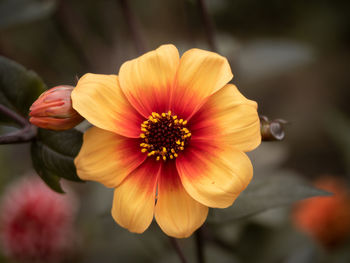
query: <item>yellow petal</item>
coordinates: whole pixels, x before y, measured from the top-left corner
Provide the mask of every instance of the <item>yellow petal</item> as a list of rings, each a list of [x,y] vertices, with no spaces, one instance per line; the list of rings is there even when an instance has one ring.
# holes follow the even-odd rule
[[[160,169],[160,164],[154,160],[148,159],[139,167],[130,174],[120,186],[115,189],[112,211],[112,215],[114,219],[118,224],[132,232],[141,233],[145,231],[152,222],[154,211],[157,179]]]
[[[227,59],[215,53],[197,49],[191,49],[183,54],[181,58],[179,68],[177,74],[175,88],[174,86],[171,103],[171,108],[180,118],[189,119],[201,106],[205,101],[206,98],[221,88],[231,80],[233,76],[229,65]]]
[[[96,127],[93,127],[84,133],[83,144],[81,149],[75,160],[75,164],[77,169],[77,173],[80,178],[84,180],[90,180],[99,182],[108,187],[115,187],[119,185],[125,177],[137,167],[145,160],[146,156],[140,152],[139,139],[127,138],[119,135]]]
[[[230,206],[242,191],[244,190],[251,180],[253,173],[252,165],[248,157],[242,152],[224,145],[211,145],[205,141],[192,139],[191,144],[176,160],[177,169],[179,173],[182,183],[189,195],[199,202],[209,207],[224,208]]]
[[[120,88],[118,78],[116,75],[107,75],[91,74],[90,73],[84,75],[79,81],[76,87],[73,91],[71,95],[73,107],[81,115],[94,125],[102,129],[114,132],[127,137],[138,138],[140,131],[140,125],[143,120],[142,118],[127,100]]]
[[[138,110],[138,112],[146,118],[153,112],[163,113],[169,111],[169,101],[170,91],[172,87],[178,66],[179,62],[179,55],[175,46],[171,45],[164,45],[155,50],[147,53],[138,58],[124,63],[121,67],[119,72],[120,84],[125,95],[133,106]]]
[[[224,88],[213,94],[197,113],[193,117],[191,120],[191,128],[192,138],[199,138],[211,141],[219,141],[230,145],[244,152],[250,151],[256,148],[261,142],[260,123],[257,111],[257,103],[247,99],[242,95],[234,85],[228,83]]]
[[[158,224],[167,235],[178,238],[183,238],[188,237],[203,224],[207,216],[208,211],[208,207],[201,204],[188,195],[186,191],[183,187],[176,169],[175,162],[168,162],[163,165],[161,174],[159,178],[158,189],[158,195],[157,204],[155,210],[155,218]]]

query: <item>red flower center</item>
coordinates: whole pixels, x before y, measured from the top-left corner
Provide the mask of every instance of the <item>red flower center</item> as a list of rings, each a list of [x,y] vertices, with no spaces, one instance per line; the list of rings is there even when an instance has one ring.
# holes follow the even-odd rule
[[[186,127],[187,121],[182,119],[178,119],[176,115],[172,115],[170,110],[166,113],[162,113],[160,114],[153,112],[151,116],[145,121],[141,125],[141,129],[142,133],[140,135],[142,142],[140,145],[142,149],[141,148],[141,152],[145,153],[149,156],[155,156],[157,161],[161,159],[165,161],[168,159],[173,159],[178,156],[178,152],[183,150],[188,143],[190,139],[191,135],[190,131]]]

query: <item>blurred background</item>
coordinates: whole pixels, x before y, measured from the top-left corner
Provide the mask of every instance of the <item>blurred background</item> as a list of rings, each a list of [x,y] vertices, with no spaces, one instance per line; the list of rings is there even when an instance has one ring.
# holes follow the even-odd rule
[[[228,58],[235,76],[233,81],[245,96],[258,102],[260,114],[267,116],[271,119],[282,118],[288,121],[285,140],[281,142],[265,142],[251,155],[255,169],[255,177],[274,175],[300,176],[312,181],[324,175],[343,180],[345,186],[349,183],[350,161],[350,108],[349,104],[350,72],[350,1],[252,0],[206,0],[208,15],[213,23],[214,43],[218,53]],[[96,1],[86,0],[0,0],[0,55],[14,60],[39,74],[48,87],[64,84],[75,85],[79,77],[88,72],[108,74],[117,74],[122,63],[139,55],[143,47],[147,50],[155,49],[162,44],[169,43],[176,45],[181,53],[194,47],[210,50],[204,20],[196,0],[133,0],[129,1],[107,0]],[[214,238],[205,245],[207,262],[350,262],[350,245],[348,237],[331,249],[296,227],[291,216],[291,207],[283,207],[231,224],[215,226],[215,233],[221,237],[220,242]],[[95,183],[75,184],[66,182],[78,193],[80,204],[75,227],[80,234],[73,253],[66,262],[180,262],[166,237],[154,224],[142,235],[133,235],[116,225],[109,215],[112,199],[112,192]],[[23,175],[33,174],[28,145],[22,145],[0,145],[0,191]],[[192,238],[180,242],[190,262],[195,262],[194,242]],[[130,30],[130,16],[135,18]],[[2,262],[12,262],[4,257]]]

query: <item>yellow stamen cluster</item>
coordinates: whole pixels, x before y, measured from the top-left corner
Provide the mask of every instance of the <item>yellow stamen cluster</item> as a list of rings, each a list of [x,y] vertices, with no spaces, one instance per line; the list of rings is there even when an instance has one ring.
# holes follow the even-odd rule
[[[172,115],[171,110],[166,113],[160,113],[152,112],[148,119],[141,124],[141,132],[140,137],[142,141],[140,145],[141,149],[141,152],[145,153],[149,156],[154,156],[157,161],[161,160],[165,161],[169,159],[175,159],[180,151],[183,151],[191,136],[191,132],[186,128],[187,120],[179,119],[176,115]]]

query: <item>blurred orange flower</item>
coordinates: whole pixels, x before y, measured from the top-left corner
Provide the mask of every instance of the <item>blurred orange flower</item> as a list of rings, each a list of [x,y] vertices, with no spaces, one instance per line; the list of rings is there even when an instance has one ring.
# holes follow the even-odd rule
[[[348,189],[345,182],[339,178],[328,176],[324,176],[315,181],[315,187],[326,190],[333,193],[333,196],[323,197],[314,197],[300,202],[295,208],[293,218],[296,226],[310,235],[316,240],[327,248],[331,248],[340,244],[350,236],[350,197]]]
[[[71,93],[74,87],[70,86],[65,86],[61,85],[50,89],[42,94],[40,96],[32,105],[30,109],[30,122],[35,125],[41,128],[55,130],[65,130],[70,129],[74,127],[84,119],[72,108],[71,97]]]
[[[116,222],[130,231],[140,233],[146,230],[151,223],[154,216],[161,229],[170,236],[181,238],[190,236],[206,219],[209,207],[224,208],[230,206],[249,183],[253,174],[251,162],[244,152],[251,151],[261,143],[260,127],[256,102],[246,99],[234,85],[228,83],[233,77],[229,64],[225,58],[215,53],[197,49],[192,49],[184,53],[180,60],[178,51],[174,45],[165,45],[136,59],[124,63],[120,68],[119,75],[106,75],[86,74],[79,81],[72,93],[73,107],[95,127],[89,129],[84,135],[83,147],[75,160],[78,176],[85,180],[93,180],[115,189],[112,215]]]

